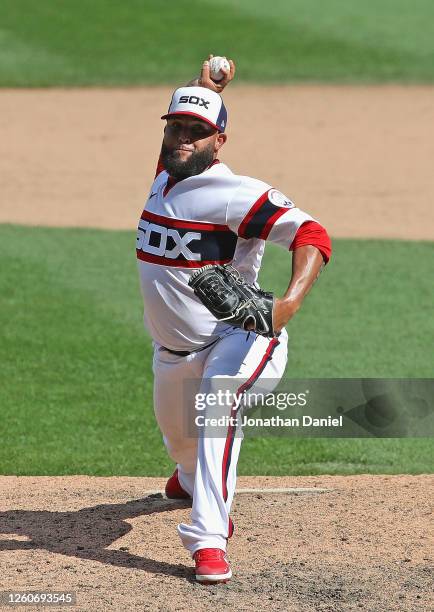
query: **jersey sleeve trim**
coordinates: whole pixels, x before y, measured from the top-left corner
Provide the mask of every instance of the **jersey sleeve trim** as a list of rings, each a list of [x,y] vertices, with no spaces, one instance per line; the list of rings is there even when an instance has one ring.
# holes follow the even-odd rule
[[[276,211],[275,211],[273,215],[269,218],[264,227],[259,238],[265,240],[267,239],[272,228],[275,223],[284,213],[288,212],[289,209],[285,208],[280,208]]]
[[[268,195],[268,190],[264,193],[263,193],[253,205],[243,220],[239,227],[238,231],[238,235],[243,238],[248,238],[253,237],[246,234],[250,233],[247,229],[247,227],[252,220],[255,215],[262,205],[267,199]]]
[[[316,247],[321,253],[326,264],[328,262],[331,256],[332,249],[331,240],[325,228],[316,221],[305,221],[299,228],[289,248],[292,251],[302,246],[311,245]]]
[[[251,208],[240,225],[238,231],[239,236],[246,239],[252,238],[267,239],[273,226],[280,217],[291,209],[293,205],[289,208],[286,206],[281,206],[274,204],[269,200],[270,187],[266,192],[261,195]]]

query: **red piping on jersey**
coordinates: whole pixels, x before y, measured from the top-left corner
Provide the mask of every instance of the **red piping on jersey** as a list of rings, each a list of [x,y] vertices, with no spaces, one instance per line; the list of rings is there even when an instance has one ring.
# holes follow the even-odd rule
[[[290,209],[288,208],[283,207],[278,210],[269,218],[260,234],[259,238],[265,240],[267,239],[272,228],[274,224],[280,217],[281,216]]]
[[[222,231],[229,232],[233,231],[226,225],[222,224],[216,224],[205,222],[200,222],[176,219],[159,215],[148,211],[146,209],[142,212],[141,219],[158,223],[169,227],[187,229],[192,229],[210,231]]]
[[[251,219],[257,211],[268,198],[269,188],[265,193],[261,195],[259,199],[255,202],[249,211],[239,227],[238,234],[240,237],[244,237],[244,232],[246,227]]]
[[[326,264],[328,262],[331,256],[332,248],[330,237],[324,227],[315,221],[307,221],[299,227],[291,244],[289,250],[293,251],[302,246],[311,245],[316,247],[321,253]]]
[[[270,360],[275,349],[279,344],[279,340],[276,338],[272,338],[260,362],[248,380],[237,389],[236,396],[238,397],[252,386],[260,376],[269,360]],[[231,423],[228,428],[228,429],[223,456],[222,467],[222,488],[224,501],[226,501],[228,496],[227,487],[227,479],[230,463],[236,425]],[[231,413],[232,418],[236,416],[237,409],[232,408]]]
[[[136,249],[137,258],[143,261],[150,263],[172,267],[189,268],[200,268],[206,265],[213,265],[231,263],[232,258],[217,260],[202,260],[198,261],[182,259],[172,259],[147,253],[139,249]]]

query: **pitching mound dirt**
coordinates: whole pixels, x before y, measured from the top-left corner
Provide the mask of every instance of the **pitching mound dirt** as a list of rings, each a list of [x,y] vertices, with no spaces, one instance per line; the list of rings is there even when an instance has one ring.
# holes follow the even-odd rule
[[[77,476],[73,477],[0,477],[0,542],[1,590],[74,591],[77,596],[77,611],[133,610],[246,610],[333,611],[431,610],[434,604],[430,592],[432,543],[429,532],[431,476],[269,477],[239,478],[238,488],[272,489],[278,487],[309,487],[317,490],[298,494],[257,492],[236,495],[232,514],[236,528],[228,548],[235,576],[227,585],[205,586],[195,583],[192,562],[176,535],[176,524],[188,520],[190,509],[185,503],[166,500],[161,495],[148,493],[163,488],[165,480],[152,478],[97,478]]]
[[[432,161],[434,157],[434,88],[391,86],[361,87],[313,86],[259,87],[232,86],[224,93],[229,112],[228,140],[220,156],[236,173],[261,178],[286,193],[301,207],[320,220],[334,237],[378,237],[434,240],[434,182],[432,178]],[[0,95],[0,137],[4,148],[0,156],[1,195],[0,222],[46,225],[135,229],[152,179],[161,144],[163,124],[159,117],[167,110],[171,88],[139,88],[126,90],[1,90]]]

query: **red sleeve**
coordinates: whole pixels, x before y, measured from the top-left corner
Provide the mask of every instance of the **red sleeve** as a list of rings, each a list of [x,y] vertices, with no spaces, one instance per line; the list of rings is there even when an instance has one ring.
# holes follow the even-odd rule
[[[319,249],[326,264],[329,260],[332,252],[331,240],[325,228],[315,221],[305,221],[299,228],[288,250],[294,250],[302,246],[311,245]]]
[[[154,179],[163,171],[165,170],[164,166],[162,162],[161,153],[160,155],[157,164],[156,171]]]

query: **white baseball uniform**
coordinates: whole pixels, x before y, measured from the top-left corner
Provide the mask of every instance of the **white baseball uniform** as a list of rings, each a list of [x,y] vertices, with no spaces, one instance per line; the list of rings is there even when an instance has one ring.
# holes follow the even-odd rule
[[[198,428],[196,437],[188,437],[184,420],[195,399],[195,393],[207,394],[218,389],[235,389],[239,394],[258,385],[271,391],[284,373],[287,360],[287,335],[284,329],[277,338],[268,339],[217,321],[194,294],[188,283],[191,274],[198,268],[210,263],[231,263],[248,282],[256,282],[266,239],[288,250],[299,227],[313,218],[299,209],[285,196],[262,181],[233,174],[226,165],[216,161],[201,174],[176,182],[164,170],[155,179],[140,220],[137,237],[137,256],[144,303],[144,321],[154,343],[154,410],[168,453],[178,466],[180,484],[193,498],[191,524],[180,524],[178,530],[184,545],[192,554],[200,548],[220,548],[224,550],[232,530],[229,514],[236,483],[236,467],[242,438],[231,424],[226,428],[222,437],[207,435],[205,428]],[[185,380],[190,380],[189,397],[185,397]],[[170,351],[190,352],[188,355],[178,355]],[[211,413],[210,406],[206,406],[202,414]]]

